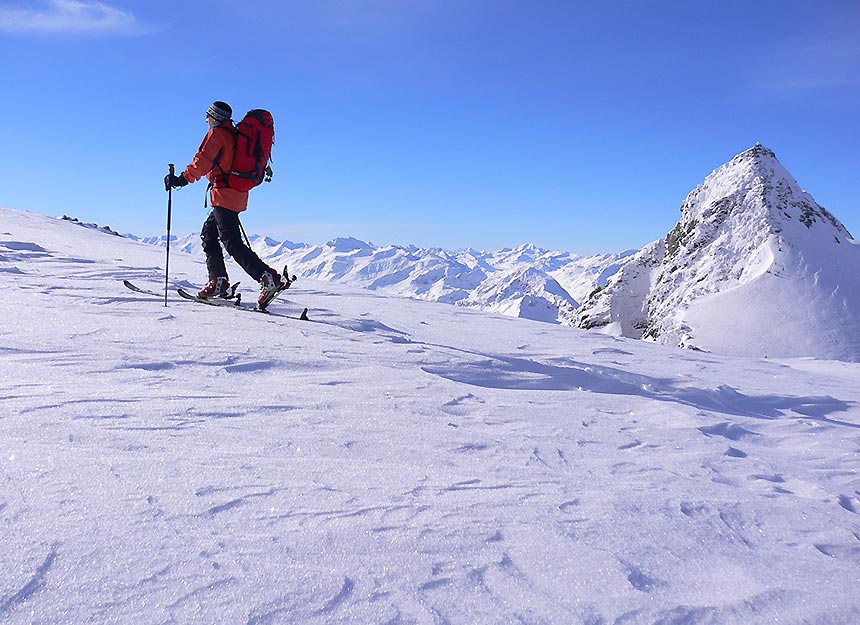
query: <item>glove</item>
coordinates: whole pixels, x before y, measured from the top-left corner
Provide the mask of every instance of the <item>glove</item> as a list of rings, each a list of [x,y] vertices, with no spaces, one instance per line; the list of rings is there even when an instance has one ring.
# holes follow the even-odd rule
[[[169,173],[164,179],[165,189],[168,190],[172,188],[177,188],[186,186],[188,182],[183,175],[176,176]]]

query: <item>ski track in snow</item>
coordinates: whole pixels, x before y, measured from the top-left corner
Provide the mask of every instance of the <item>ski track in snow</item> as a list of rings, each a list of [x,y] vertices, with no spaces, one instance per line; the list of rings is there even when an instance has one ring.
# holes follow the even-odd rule
[[[356,289],[301,280],[264,315],[253,315],[142,295],[122,287],[122,278],[158,292],[164,281],[161,250],[34,215],[0,209],[0,271],[7,286],[0,349],[0,623],[387,623],[651,624],[860,623],[860,413],[856,388],[860,365],[826,361],[723,358],[423,302],[391,299]],[[171,286],[191,287],[206,274],[198,258],[171,256]],[[309,306],[311,323],[277,316],[294,315]]]

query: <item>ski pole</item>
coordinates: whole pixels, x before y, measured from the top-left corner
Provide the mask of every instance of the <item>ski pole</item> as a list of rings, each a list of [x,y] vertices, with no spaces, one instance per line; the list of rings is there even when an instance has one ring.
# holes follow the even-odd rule
[[[166,308],[168,305],[168,291],[169,269],[169,253],[170,247],[171,225],[172,201],[172,187],[168,185],[167,223],[166,259],[165,280],[165,299],[164,304]],[[168,165],[171,178],[174,176],[174,171],[175,165],[171,163]]]

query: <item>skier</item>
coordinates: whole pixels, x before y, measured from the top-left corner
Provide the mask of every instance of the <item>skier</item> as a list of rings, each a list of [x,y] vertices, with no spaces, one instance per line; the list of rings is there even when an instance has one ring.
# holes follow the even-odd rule
[[[225,297],[229,295],[230,284],[221,247],[221,242],[230,256],[241,266],[244,271],[261,285],[258,302],[261,307],[265,306],[275,293],[286,287],[287,283],[277,271],[269,266],[242,240],[239,214],[247,209],[249,192],[231,188],[225,184],[225,174],[229,173],[234,154],[236,129],[232,120],[232,109],[226,102],[216,101],[207,108],[206,117],[209,129],[192,161],[179,176],[168,174],[165,178],[165,189],[178,188],[197,181],[205,175],[210,182],[210,198],[212,209],[201,230],[201,237],[206,257],[209,281],[197,294],[199,298]]]

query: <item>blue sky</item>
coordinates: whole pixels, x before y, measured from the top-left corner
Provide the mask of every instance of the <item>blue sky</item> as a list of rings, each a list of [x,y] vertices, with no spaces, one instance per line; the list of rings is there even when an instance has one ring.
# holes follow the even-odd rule
[[[363,0],[162,2],[158,1],[0,0],[0,49],[5,84],[0,98],[3,184],[0,205],[56,215],[64,213],[140,235],[164,233],[167,197],[160,183],[169,162],[185,167],[206,131],[204,110],[215,98],[229,102],[238,115],[251,108],[268,108],[276,117],[275,182],[254,190],[243,220],[248,231],[311,244],[350,235],[377,243],[494,249],[526,242],[586,254],[636,248],[665,235],[677,221],[683,198],[715,168],[758,141],[771,148],[802,186],[860,237],[860,1],[651,1]],[[173,233],[196,232],[205,217],[203,183],[174,192]]]

